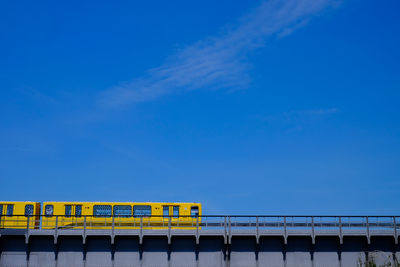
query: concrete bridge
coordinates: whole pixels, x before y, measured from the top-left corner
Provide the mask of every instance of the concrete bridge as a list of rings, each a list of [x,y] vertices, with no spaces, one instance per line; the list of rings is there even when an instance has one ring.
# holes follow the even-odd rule
[[[379,265],[393,263],[400,258],[399,231],[400,226],[396,222],[400,217],[340,216],[203,216],[191,228],[177,228],[169,223],[162,229],[151,229],[148,225],[142,224],[137,227],[122,227],[116,222],[106,227],[90,227],[86,224],[66,229],[6,229],[0,229],[0,267],[7,267],[76,267],[80,266],[107,267],[131,267],[136,266],[151,267],[181,267],[188,266],[199,267],[228,266],[257,267],[261,266],[282,267],[354,267],[368,259],[375,261]]]

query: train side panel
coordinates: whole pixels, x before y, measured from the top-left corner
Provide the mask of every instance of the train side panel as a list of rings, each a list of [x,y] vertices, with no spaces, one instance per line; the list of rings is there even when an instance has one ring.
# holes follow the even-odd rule
[[[28,227],[28,221],[29,223],[29,228],[33,229],[35,228],[39,228],[40,224],[40,202],[32,202],[28,201],[24,202],[20,201],[4,201],[0,203],[0,220],[0,228],[5,228],[24,229]]]
[[[200,222],[201,208],[201,203],[162,203],[140,202],[43,202],[43,209],[42,226],[44,229],[59,228],[83,228],[84,224],[89,229],[110,229],[113,224],[116,229],[121,228],[137,229],[142,226],[146,229],[166,229],[170,223],[172,228],[184,228],[192,229]]]

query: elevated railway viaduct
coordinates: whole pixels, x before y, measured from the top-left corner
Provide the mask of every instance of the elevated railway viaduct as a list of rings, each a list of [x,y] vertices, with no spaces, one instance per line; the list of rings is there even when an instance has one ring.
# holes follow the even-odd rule
[[[400,217],[392,216],[356,216],[201,216],[192,226],[185,228],[168,223],[162,228],[153,229],[142,221],[138,226],[124,227],[113,221],[112,225],[90,226],[90,219],[83,225],[72,225],[68,228],[43,229],[39,226],[35,229],[0,229],[0,267],[31,267],[90,267],[114,267],[153,266],[178,267],[191,266],[196,267],[229,266],[256,267],[260,266],[283,267],[329,267],[356,267],[360,262],[373,261],[378,265],[391,264],[400,259],[399,226],[397,222]]]

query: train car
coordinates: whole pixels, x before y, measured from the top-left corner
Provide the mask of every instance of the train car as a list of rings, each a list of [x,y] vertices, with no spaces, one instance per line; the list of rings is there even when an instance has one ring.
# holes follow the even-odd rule
[[[40,202],[22,201],[0,201],[0,228],[13,228],[20,229],[29,227],[30,228],[39,228],[40,224]]]
[[[85,227],[88,229],[108,229],[112,227],[120,229],[124,228],[135,229],[142,227],[146,229],[164,229],[170,227],[175,229],[180,228],[194,229],[200,223],[201,209],[201,203],[164,203],[142,202],[43,202],[42,229],[66,228],[77,229]]]

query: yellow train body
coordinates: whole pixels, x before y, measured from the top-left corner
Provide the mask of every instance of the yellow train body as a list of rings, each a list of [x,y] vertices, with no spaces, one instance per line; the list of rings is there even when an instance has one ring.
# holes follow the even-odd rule
[[[0,228],[14,228],[18,229],[27,228],[29,222],[29,228],[38,228],[40,224],[40,203],[38,202],[24,201],[26,202],[20,201],[0,201],[0,218]]]
[[[165,229],[169,227],[172,229],[193,229],[201,224],[201,212],[202,208],[200,203],[177,203],[131,202],[44,202],[42,212],[42,229],[66,228],[77,229],[85,227],[87,229],[108,229],[112,227],[119,229],[138,229],[141,227],[145,229]]]

